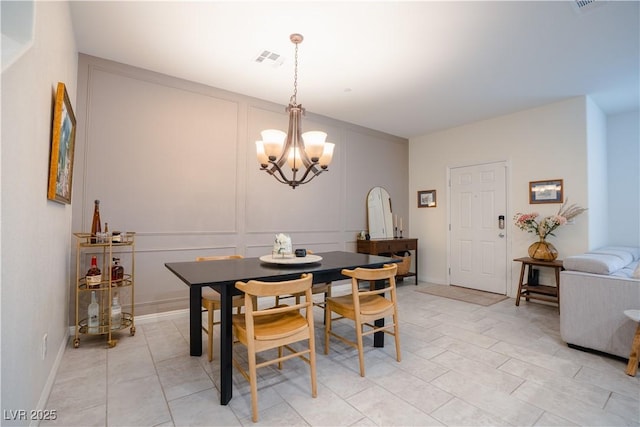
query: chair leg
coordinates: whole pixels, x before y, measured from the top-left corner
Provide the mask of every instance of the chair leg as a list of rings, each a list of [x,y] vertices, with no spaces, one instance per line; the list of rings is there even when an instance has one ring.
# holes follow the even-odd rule
[[[252,421],[257,423],[258,419],[258,414],[257,391],[257,382],[256,361],[256,357],[255,353],[248,354],[249,362],[249,375],[251,394],[252,416]]]
[[[399,329],[398,317],[397,312],[393,314],[394,328],[394,334],[396,350],[396,357],[398,362],[402,361],[401,360],[400,338]]]
[[[328,286],[329,285],[324,293],[324,299],[323,303],[324,315],[323,322],[326,326],[326,317],[328,309],[327,308],[327,304],[326,300],[332,296],[331,291],[331,286],[332,282],[327,282]]]
[[[331,311],[328,303],[325,303],[325,337],[324,354],[327,355],[329,354],[329,337],[332,325],[332,320]]]
[[[362,332],[362,324],[356,324],[356,333],[358,353],[359,358],[360,372],[360,376],[363,377],[365,376],[364,357],[363,339]]]
[[[213,331],[214,315],[214,311],[208,308],[207,313],[208,311],[208,317],[207,315],[208,321],[207,329],[208,341],[208,361],[212,363],[213,357]]]
[[[309,349],[310,351],[309,356],[309,360],[311,380],[311,385],[312,397],[317,397],[317,380],[316,363],[315,342],[315,338],[313,334],[309,337]]]
[[[331,288],[329,287],[327,291],[327,292],[324,293],[324,323],[326,324],[327,305],[326,300],[329,297],[331,297]]]

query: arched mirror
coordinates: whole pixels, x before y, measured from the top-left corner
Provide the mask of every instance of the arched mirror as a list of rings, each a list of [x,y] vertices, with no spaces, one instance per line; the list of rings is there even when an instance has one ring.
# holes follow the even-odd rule
[[[373,187],[369,192],[367,196],[367,213],[368,227],[370,238],[394,238],[393,222],[391,200],[388,192],[383,187]]]

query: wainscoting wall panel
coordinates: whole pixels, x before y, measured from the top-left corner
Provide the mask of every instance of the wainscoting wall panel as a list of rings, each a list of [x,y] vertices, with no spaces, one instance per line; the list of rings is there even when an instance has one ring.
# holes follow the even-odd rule
[[[315,129],[327,132],[329,141],[337,144],[330,169],[308,184],[292,189],[260,170],[255,155],[255,144],[263,128],[287,129],[288,119],[283,106],[91,56],[79,54],[76,156],[74,183],[73,231],[89,231],[94,199],[101,199],[101,218],[114,230],[136,231],[136,311],[139,315],[188,308],[188,288],[163,266],[166,262],[194,260],[196,256],[238,253],[248,257],[256,257],[270,252],[276,233],[283,232],[291,235],[295,247],[303,247],[319,252],[334,250],[355,251],[355,235],[366,227],[366,193],[377,184],[388,189],[393,199],[394,211],[408,219],[408,140],[307,112],[303,122],[303,131]],[[73,308],[75,271],[71,271],[69,289]]]

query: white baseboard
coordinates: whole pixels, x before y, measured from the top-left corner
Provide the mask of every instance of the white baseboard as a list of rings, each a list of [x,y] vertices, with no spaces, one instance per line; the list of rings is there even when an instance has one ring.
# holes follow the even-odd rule
[[[173,320],[181,318],[189,318],[189,309],[179,309],[181,310],[176,310],[158,313],[154,313],[135,317],[135,323],[140,324],[144,324],[153,323],[166,320]]]
[[[72,332],[67,332],[61,341],[56,357],[40,396],[36,409],[40,411],[47,409],[46,405],[55,381],[56,376],[59,368],[66,348],[69,335]],[[35,419],[31,421],[30,426],[39,426],[39,421]]]

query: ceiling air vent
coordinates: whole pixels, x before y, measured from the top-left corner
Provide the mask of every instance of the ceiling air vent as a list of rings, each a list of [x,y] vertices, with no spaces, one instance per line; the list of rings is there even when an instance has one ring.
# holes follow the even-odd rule
[[[274,67],[278,67],[284,63],[284,57],[279,54],[272,52],[268,50],[264,50],[255,57],[255,62],[263,64],[268,64]]]
[[[576,0],[575,2],[577,7],[580,8],[586,7],[592,4],[593,3],[595,3],[595,0]]]
[[[603,0],[575,0],[572,2],[574,10],[575,10],[581,13],[586,12],[603,5],[607,2]]]

